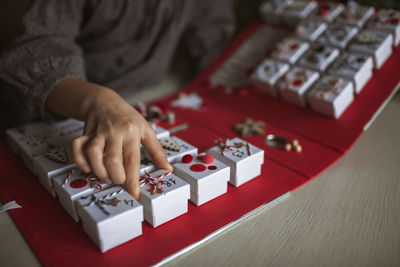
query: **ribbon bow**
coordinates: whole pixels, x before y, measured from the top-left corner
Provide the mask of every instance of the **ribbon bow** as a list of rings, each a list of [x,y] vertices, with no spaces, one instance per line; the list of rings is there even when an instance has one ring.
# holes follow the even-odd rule
[[[155,194],[164,192],[163,186],[165,181],[159,180],[160,179],[170,174],[171,174],[171,172],[167,172],[163,174],[156,177],[152,177],[147,171],[145,171],[145,175],[140,178],[139,185],[142,186],[148,184],[150,184],[151,188],[150,187],[149,191],[152,195]]]
[[[244,144],[245,143],[239,142],[235,142],[234,145],[228,145],[228,140],[227,138],[224,142],[220,137],[219,139],[215,140],[215,144],[221,149],[221,155],[224,156],[224,152],[227,150],[229,150],[233,151],[234,148],[240,148],[246,145],[247,151],[249,156],[250,155],[251,155],[250,147],[248,143]]]

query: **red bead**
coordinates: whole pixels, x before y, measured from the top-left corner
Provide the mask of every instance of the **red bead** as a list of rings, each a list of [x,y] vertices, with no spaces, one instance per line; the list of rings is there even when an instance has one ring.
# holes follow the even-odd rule
[[[299,86],[303,84],[303,81],[299,79],[298,79],[292,82],[293,87],[294,86]]]
[[[203,158],[203,162],[207,164],[210,164],[214,162],[214,159],[212,155],[210,154],[206,154]]]
[[[211,170],[215,170],[218,168],[214,165],[211,165],[207,167],[209,168],[207,169]]]
[[[193,156],[189,154],[187,154],[183,156],[182,159],[182,163],[186,163],[185,164],[192,162],[193,158]]]
[[[299,48],[299,45],[297,44],[292,44],[290,47],[291,50],[295,50]]]

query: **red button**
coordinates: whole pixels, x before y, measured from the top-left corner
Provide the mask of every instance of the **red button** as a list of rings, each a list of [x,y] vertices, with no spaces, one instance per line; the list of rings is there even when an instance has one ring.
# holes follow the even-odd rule
[[[303,84],[303,80],[297,79],[298,80],[294,80],[292,83],[293,86],[299,86]]]
[[[85,187],[87,184],[87,180],[85,179],[77,179],[70,182],[70,187],[73,188],[77,189]]]
[[[206,170],[206,169],[205,165],[201,164],[194,164],[190,166],[190,170],[191,170],[195,172],[201,172],[205,170]]]
[[[189,154],[185,155],[182,157],[182,163],[188,164],[188,163],[192,162],[193,158],[193,156]]]
[[[208,169],[211,170],[215,170],[218,168],[216,167],[217,166],[212,165],[208,166]]]

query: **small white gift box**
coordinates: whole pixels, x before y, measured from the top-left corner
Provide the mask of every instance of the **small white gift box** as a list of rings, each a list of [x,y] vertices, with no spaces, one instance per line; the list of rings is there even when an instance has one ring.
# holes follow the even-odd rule
[[[181,161],[182,156],[186,155],[187,154],[195,155],[198,153],[198,149],[190,144],[175,136],[171,136],[167,138],[163,138],[159,140],[161,145],[164,149],[167,160],[171,163],[173,163]]]
[[[333,24],[328,25],[327,29],[320,36],[317,40],[318,43],[325,45],[330,45],[338,48],[342,50],[346,48],[348,44],[351,40],[358,32],[358,28],[354,26],[348,25],[344,25],[335,23],[331,23]]]
[[[277,0],[272,0],[274,1],[268,1],[260,5],[259,12],[261,17],[265,22],[275,24],[279,24],[283,23],[283,14],[286,7],[290,2],[289,0],[285,0],[281,1]]]
[[[318,1],[318,7],[315,14],[312,15],[312,18],[315,18],[320,19],[329,23],[331,22],[338,16],[342,13],[344,9],[344,5],[339,3],[332,2],[326,1]]]
[[[382,31],[370,30],[361,30],[356,36],[349,45],[349,50],[352,51],[368,55],[372,57],[375,69],[379,69],[389,57],[392,53],[392,49],[393,37],[391,33],[386,32]]]
[[[289,64],[273,59],[266,59],[257,67],[252,76],[252,81],[254,86],[256,90],[260,91],[260,92],[268,94],[274,97],[278,97],[278,93],[275,87],[277,81],[289,70],[290,66]]]
[[[285,23],[290,26],[293,26],[299,23],[301,20],[306,19],[315,11],[317,7],[317,3],[314,1],[301,0],[297,0],[295,1],[290,1],[290,3],[285,7],[283,16],[284,20]]]
[[[361,91],[372,76],[373,62],[372,58],[370,56],[353,53],[343,53],[334,61],[328,71],[328,73],[337,76],[347,79],[351,80],[353,82],[354,92],[359,94]]]
[[[296,32],[296,36],[301,39],[312,42],[316,40],[327,28],[327,24],[324,22],[320,20],[316,19],[308,19],[300,22],[297,26],[295,32]]]
[[[307,106],[306,96],[306,92],[319,77],[319,73],[313,70],[295,66],[289,70],[285,76],[277,83],[277,87],[282,100],[300,106]]]
[[[230,173],[230,179],[229,183],[237,187],[251,180],[260,175],[261,171],[261,167],[264,162],[264,151],[250,144],[239,138],[235,138],[231,139],[228,139],[224,141],[220,139],[216,141],[217,145],[208,150],[207,152],[213,155],[217,159],[227,165],[231,168]]]
[[[393,36],[393,45],[395,46],[399,45],[400,41],[400,11],[398,11],[391,9],[390,10],[386,9],[379,9],[375,14],[369,21],[368,23],[368,27],[371,28],[375,29],[379,31],[385,31],[391,33]]]
[[[187,155],[182,162],[174,164],[174,173],[183,180],[190,184],[191,192],[190,200],[198,206],[203,204],[227,192],[227,183],[230,179],[230,167],[215,158],[210,154],[202,154],[192,159],[192,155]]]
[[[349,1],[345,8],[336,19],[335,22],[355,26],[359,28],[362,28],[367,21],[374,13],[374,8],[357,4],[355,1]]]
[[[188,204],[188,200],[190,197],[190,185],[175,175],[164,170],[159,170],[152,173],[147,173],[140,178],[141,190],[140,201],[144,207],[144,219],[154,227],[156,227],[173,219],[187,212]]]
[[[354,100],[354,91],[352,82],[338,77],[326,75],[317,81],[309,91],[307,95],[308,99],[311,109],[318,113],[322,114],[338,119],[342,114]]]
[[[38,122],[25,125],[16,128],[8,129],[6,133],[10,146],[14,153],[21,157],[25,165],[35,174],[32,158],[44,154],[48,149],[49,145],[58,146],[69,145],[73,138],[80,136],[83,132],[84,123],[80,121],[70,119],[65,121],[51,123],[47,122]]]
[[[74,168],[66,173],[58,175],[52,179],[53,186],[59,200],[61,204],[77,223],[79,219],[76,209],[76,201],[82,197],[87,196],[110,187],[108,184],[100,182],[100,180],[92,174],[85,174],[81,172],[78,168]]]
[[[291,64],[293,64],[308,50],[309,46],[310,45],[306,42],[297,38],[289,37],[288,37],[278,44],[276,48],[272,54],[272,57],[278,59],[282,60]]]
[[[143,206],[137,201],[120,186],[116,186],[94,194],[91,196],[86,196],[79,199],[77,203],[78,214],[82,221],[82,224],[85,231],[102,252],[103,252],[122,244],[142,234]]]
[[[310,49],[301,57],[298,63],[301,66],[315,70],[315,71],[324,72],[327,68],[335,59],[340,54],[339,49],[331,46],[324,45],[316,44],[311,45]]]

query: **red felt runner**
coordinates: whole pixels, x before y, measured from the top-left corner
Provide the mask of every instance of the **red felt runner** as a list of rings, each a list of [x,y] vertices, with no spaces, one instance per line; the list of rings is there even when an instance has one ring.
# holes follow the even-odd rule
[[[250,137],[245,140],[266,150],[264,163],[261,176],[238,188],[229,186],[228,193],[200,207],[189,204],[189,213],[155,229],[143,222],[143,235],[104,254],[100,253],[84,232],[80,224],[74,222],[60,204],[48,194],[38,181],[11,152],[4,141],[0,146],[0,166],[2,173],[0,180],[0,198],[4,202],[15,200],[24,208],[10,211],[12,217],[42,263],[47,266],[71,266],[75,265],[88,266],[143,266],[153,264],[174,253],[196,242],[247,213],[289,191],[293,190],[318,174],[342,156],[361,135],[364,126],[396,87],[400,79],[395,74],[400,68],[400,47],[396,48],[392,56],[379,71],[375,72],[373,77],[361,94],[356,97],[355,101],[338,121],[314,113],[307,109],[294,106],[252,91],[245,98],[235,93],[231,95],[217,94],[205,85],[209,76],[225,60],[259,27],[260,23],[255,23],[242,33],[222,55],[204,72],[195,79],[185,90],[188,92],[195,91],[203,97],[207,106],[203,111],[183,110],[175,107],[178,120],[176,124],[190,123],[191,127],[187,130],[177,133],[179,137],[198,147],[201,152],[212,146],[216,138],[232,137],[236,135],[231,129],[232,125],[247,117],[263,120],[267,123],[266,132],[280,134],[290,138],[297,138],[303,146],[302,154],[289,153],[274,149],[268,149],[264,144],[264,136]],[[160,105],[167,105],[176,95],[161,100]]]

